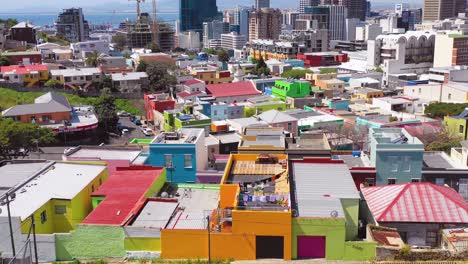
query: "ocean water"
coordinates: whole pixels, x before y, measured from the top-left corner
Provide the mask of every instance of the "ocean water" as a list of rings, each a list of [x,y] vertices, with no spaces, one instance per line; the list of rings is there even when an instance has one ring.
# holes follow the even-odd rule
[[[135,20],[136,18],[136,14],[130,13],[118,13],[114,14],[110,12],[109,13],[93,14],[85,14],[85,19],[90,23],[94,25],[111,25],[116,28],[122,21],[128,20],[126,19]],[[55,20],[57,19],[58,14],[37,14],[15,13],[0,13],[0,18],[2,19],[13,18],[18,20],[19,22],[24,21],[28,21],[33,24],[37,26],[53,25]],[[168,22],[172,23],[179,18],[177,13],[161,13],[157,15],[158,19]]]

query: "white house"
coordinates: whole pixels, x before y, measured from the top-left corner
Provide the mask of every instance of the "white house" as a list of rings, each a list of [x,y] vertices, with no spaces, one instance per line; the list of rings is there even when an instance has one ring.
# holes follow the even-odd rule
[[[70,47],[72,51],[74,57],[78,59],[84,59],[90,54],[94,52],[98,52],[99,54],[103,54],[108,55],[110,50],[108,41],[103,40],[97,40],[93,41],[79,42],[70,44]]]

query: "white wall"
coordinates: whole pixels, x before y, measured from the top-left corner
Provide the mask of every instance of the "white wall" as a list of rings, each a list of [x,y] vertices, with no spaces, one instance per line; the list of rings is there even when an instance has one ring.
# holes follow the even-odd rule
[[[452,66],[453,38],[449,38],[447,35],[438,33],[436,36],[435,42],[434,59],[434,67],[441,67]]]
[[[198,171],[202,170],[206,170],[208,166],[208,154],[207,149],[205,145],[205,133],[203,130],[198,137],[198,139],[196,143],[196,157],[193,158],[196,158],[197,169]]]

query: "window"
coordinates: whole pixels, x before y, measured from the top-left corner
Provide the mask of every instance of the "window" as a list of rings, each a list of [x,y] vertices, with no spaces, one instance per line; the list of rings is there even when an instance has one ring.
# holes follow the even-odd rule
[[[411,181],[412,183],[416,183],[420,182],[420,179],[418,178],[412,178]]]
[[[185,155],[184,156],[184,167],[187,168],[192,168],[192,156],[191,154],[187,154]]]
[[[173,168],[172,155],[173,154],[166,154],[164,155],[165,167],[169,168]]]
[[[59,215],[63,215],[66,214],[66,206],[64,205],[56,205],[55,208],[55,214]]]
[[[436,230],[430,230],[426,232],[426,244],[434,247],[437,246],[438,238],[438,231]]]
[[[419,94],[423,93],[422,92],[422,89],[420,87],[418,90]]]
[[[217,110],[214,110],[213,113],[216,117],[218,113],[217,114]]]
[[[468,200],[468,179],[466,178],[462,179],[460,179],[459,184],[459,194],[466,200]]]
[[[451,100],[452,96],[452,94],[450,92],[448,95],[448,99]]]
[[[411,157],[409,156],[405,156],[407,157],[403,157],[402,168],[403,171],[406,172],[410,172],[411,170]]]
[[[91,192],[94,192],[95,190],[94,185],[92,185],[91,188]]]
[[[102,180],[103,179],[99,178],[99,185],[102,185]]]
[[[42,117],[42,121],[50,121],[52,118],[52,116],[50,115],[43,115]]]
[[[464,133],[465,127],[464,129],[464,125],[460,125],[459,128],[459,133]]]
[[[44,224],[47,220],[47,214],[45,210],[42,212],[41,212],[40,216],[41,224]]]
[[[373,178],[366,178],[364,182],[364,185],[367,186],[373,186],[375,185],[374,180]]]
[[[436,178],[435,183],[435,184],[440,186],[444,186],[445,182],[445,179],[443,178]]]
[[[398,172],[398,164],[397,159],[399,159],[395,156],[390,156],[389,159],[389,163],[391,167],[391,171],[394,172]]]
[[[388,185],[391,185],[396,184],[396,179],[394,178],[389,178],[388,181]]]
[[[288,123],[287,126],[288,132],[291,132],[292,130],[292,123]]]

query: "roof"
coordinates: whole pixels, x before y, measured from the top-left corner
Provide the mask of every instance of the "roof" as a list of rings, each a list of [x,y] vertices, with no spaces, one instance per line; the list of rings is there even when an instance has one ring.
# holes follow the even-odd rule
[[[206,85],[206,89],[208,93],[215,97],[227,97],[231,96],[254,95],[259,95],[261,94],[251,82],[245,81],[247,82],[226,83],[216,84],[212,84]]]
[[[140,213],[132,224],[135,227],[164,228],[170,219],[175,210],[178,206],[178,203],[174,201],[148,201]]]
[[[424,152],[423,157],[423,166],[429,168],[448,169],[457,167],[453,165],[446,153],[441,151],[439,152]]]
[[[296,118],[273,109],[262,113],[263,114],[258,115],[258,117],[262,120],[271,124],[271,123],[275,123],[294,122],[298,120]]]
[[[38,210],[50,200],[53,199],[72,200],[78,194],[107,168],[103,165],[72,164],[70,163],[55,163],[45,172],[37,176],[32,180],[32,184],[25,185],[21,190],[16,192],[16,199],[10,203],[11,211],[12,216],[20,217],[22,221]],[[0,216],[6,216],[7,212],[6,208],[0,207],[2,212]]]
[[[200,95],[205,93],[201,91],[196,91],[191,93],[186,91],[182,91],[184,92],[177,93],[176,96],[181,98],[185,98],[193,96],[195,96]]]
[[[38,173],[42,170],[53,164],[52,162],[36,162],[32,161],[30,162],[12,163],[0,167],[0,195],[1,195],[11,188],[12,188],[23,182]]]
[[[465,227],[463,227],[443,229],[442,232],[445,237],[452,245],[456,251],[465,251],[468,244],[468,229],[465,225]]]
[[[200,84],[204,84],[204,82],[198,79],[189,79],[191,80],[186,80],[188,81],[184,82],[184,85],[191,86],[189,85]]]
[[[24,22],[21,22],[12,27],[13,28],[33,28],[37,27],[35,26],[31,23],[23,21]]]
[[[460,195],[454,190],[448,187],[440,186],[429,183],[407,183],[401,184],[382,186],[366,187],[361,190],[371,212],[377,222],[403,222],[426,223],[468,223],[468,205]]]
[[[295,189],[297,200],[297,204],[298,216],[303,217],[331,217],[332,212],[336,211],[338,213],[337,217],[345,217],[343,211],[340,199],[359,199],[360,197],[355,185],[351,174],[346,164],[341,161],[333,161],[329,159],[305,159],[300,161],[292,161],[293,178],[295,183]]]
[[[380,226],[377,226],[369,225],[368,229],[371,237],[369,237],[380,245],[394,247],[402,247],[404,244],[399,233],[398,233],[397,229]]]
[[[68,160],[126,160],[131,162],[137,158],[142,151],[138,148],[130,148],[108,147],[97,147],[93,146],[89,147],[83,146],[82,148],[81,146],[71,151],[66,154]]]
[[[7,56],[22,56],[37,55],[41,56],[41,52],[39,51],[21,51],[17,52],[6,52],[2,53],[2,55]]]
[[[128,73],[116,73],[111,75],[112,80],[115,81],[136,80],[138,80],[142,78],[148,78],[148,76],[146,72],[130,72]]]
[[[29,114],[53,113],[58,112],[71,112],[72,108],[69,103],[67,98],[61,95],[51,92],[35,99],[35,103],[33,104],[16,105],[2,112],[2,115],[6,117],[9,116],[17,116]]]
[[[98,68],[75,68],[73,69],[67,69],[55,70],[51,70],[50,72],[52,76],[62,76],[62,75],[66,77],[81,76],[87,75],[100,74],[101,72],[102,71]]]
[[[48,69],[46,65],[41,64],[39,65],[19,65],[5,66],[1,66],[0,68],[0,72],[3,73],[9,73],[22,74],[26,74],[31,72],[44,71],[48,71]]]
[[[130,166],[132,167],[118,168],[116,172],[112,174],[96,192],[92,193],[92,197],[105,197],[103,201],[90,213],[82,223],[87,224],[120,225],[125,225],[130,220],[137,215],[140,210],[145,204],[147,199],[146,194],[164,169],[147,166]]]

